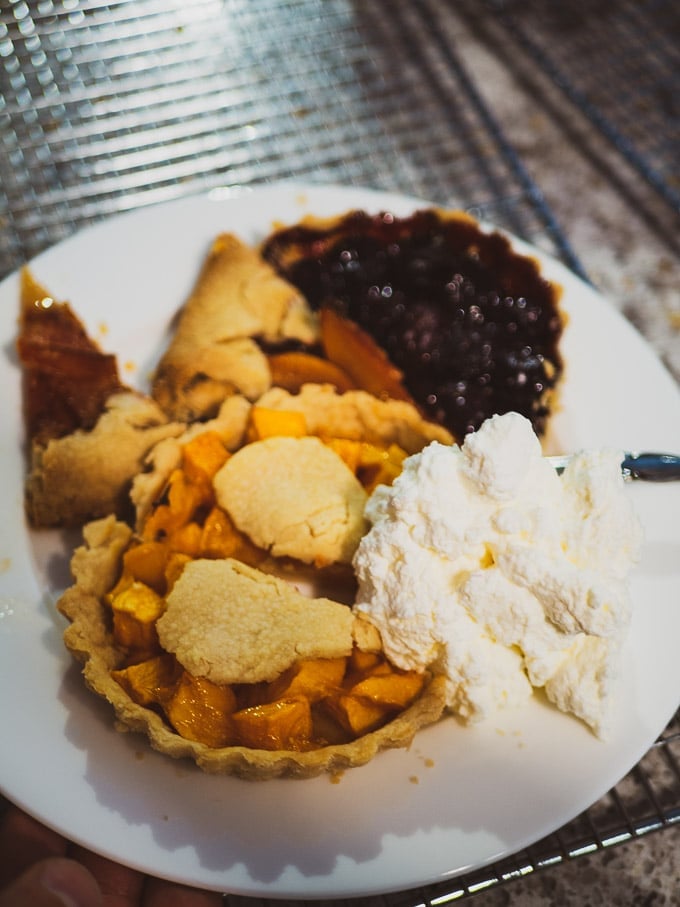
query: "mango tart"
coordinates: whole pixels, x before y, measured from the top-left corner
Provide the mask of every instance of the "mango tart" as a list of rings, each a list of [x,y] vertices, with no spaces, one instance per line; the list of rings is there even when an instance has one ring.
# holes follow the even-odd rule
[[[112,515],[84,526],[84,543],[73,555],[74,585],[60,598],[59,609],[71,622],[64,635],[66,646],[82,665],[86,684],[113,705],[119,729],[143,732],[153,747],[173,757],[189,757],[207,772],[234,774],[246,778],[307,777],[365,763],[383,748],[408,745],[419,728],[440,718],[444,707],[443,679],[392,667],[382,651],[379,633],[346,604],[317,593],[324,580],[352,588],[351,558],[364,531],[363,507],[375,484],[389,484],[399,473],[404,457],[442,433],[413,412],[404,420],[404,401],[379,400],[361,391],[339,394],[330,387],[311,386],[303,393],[271,392],[253,405],[233,396],[214,420],[190,427],[182,437],[165,439],[149,457],[149,470],[138,477],[136,496],[138,519],[134,528]],[[305,595],[297,587],[312,581]],[[264,489],[251,506],[260,484]]]

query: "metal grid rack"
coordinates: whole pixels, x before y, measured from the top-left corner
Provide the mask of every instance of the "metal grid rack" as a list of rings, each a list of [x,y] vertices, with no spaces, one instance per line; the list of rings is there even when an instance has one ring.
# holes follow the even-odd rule
[[[398,190],[446,204],[474,209],[529,239],[545,243],[575,268],[580,268],[540,196],[485,109],[455,55],[455,21],[433,3],[358,4],[345,0],[196,0],[190,3],[161,0],[11,0],[0,12],[0,274],[87,223],[115,212],[221,186],[294,178]]]
[[[673,0],[601,0],[595,3],[584,0],[568,0],[558,3],[541,0],[487,0],[482,4],[468,5],[468,14],[491,25],[506,54],[520,54],[547,75],[558,88],[588,119],[637,172],[676,212],[680,214],[680,178],[677,171],[680,157],[680,6]]]
[[[448,883],[419,890],[409,901],[399,900],[399,907],[419,907],[424,903],[432,907],[441,907],[444,903],[469,898],[480,892],[540,870],[545,870],[572,859],[622,843],[680,822],[680,712],[663,735],[629,774],[603,798],[567,825],[523,851],[498,864]]]
[[[285,179],[367,186],[412,194],[481,215],[556,254],[575,270],[582,270],[548,208],[455,53],[459,26],[453,9],[434,0],[357,3],[344,0],[7,0],[0,6],[0,276],[81,227],[115,213],[227,185],[264,183]],[[530,849],[484,871],[421,890],[375,900],[388,905],[436,904],[472,896],[482,889],[680,821],[680,720],[677,716],[664,735],[629,776],[579,818]],[[250,899],[226,898],[232,904]]]

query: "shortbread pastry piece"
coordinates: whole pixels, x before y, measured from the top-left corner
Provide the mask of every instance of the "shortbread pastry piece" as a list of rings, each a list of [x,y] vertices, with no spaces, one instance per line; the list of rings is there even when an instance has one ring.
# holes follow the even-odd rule
[[[218,503],[229,515],[237,527],[257,545],[277,557],[290,557],[320,566],[336,563],[350,564],[362,535],[369,529],[363,515],[368,495],[357,478],[340,457],[317,437],[274,437],[246,445],[230,457],[213,479]]]
[[[222,234],[214,241],[192,293],[182,309],[170,344],[158,365],[153,379],[152,395],[171,418],[189,421],[214,416],[224,398],[233,393],[240,393],[250,399],[259,397],[271,384],[271,374],[267,359],[257,340],[272,344],[291,339],[313,344],[318,335],[317,321],[298,291],[277,275],[256,251],[231,234]]]
[[[76,527],[93,518],[108,514],[129,515],[131,511],[129,496],[132,480],[140,471],[147,453],[159,442],[180,433],[183,427],[180,423],[169,423],[155,401],[133,391],[124,391],[107,398],[104,411],[90,431],[77,430],[63,437],[32,445],[30,467],[25,484],[26,511],[32,524],[37,527]]]
[[[219,684],[271,682],[302,658],[336,658],[351,655],[353,615],[348,607],[326,598],[311,599],[302,595],[284,580],[265,574],[234,559],[212,560],[203,559],[188,563],[167,598],[167,609],[156,625],[161,645],[165,651],[172,652],[183,666],[195,676],[201,676]]]
[[[340,394],[331,385],[305,384],[297,395],[280,388],[272,388],[257,401],[259,406],[270,409],[299,412],[304,415],[309,433],[325,437],[337,437],[384,445],[397,444],[408,454],[419,452],[428,442],[436,440],[445,445],[454,442],[451,433],[443,426],[424,419],[416,407],[407,401],[379,398],[362,390],[350,390]]]

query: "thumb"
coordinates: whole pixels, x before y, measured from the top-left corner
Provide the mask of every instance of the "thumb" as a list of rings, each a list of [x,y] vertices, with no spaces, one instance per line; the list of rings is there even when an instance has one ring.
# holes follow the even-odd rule
[[[0,893],[0,907],[78,907],[102,907],[103,901],[99,886],[89,871],[76,862],[63,858],[49,858],[35,864],[16,879]]]

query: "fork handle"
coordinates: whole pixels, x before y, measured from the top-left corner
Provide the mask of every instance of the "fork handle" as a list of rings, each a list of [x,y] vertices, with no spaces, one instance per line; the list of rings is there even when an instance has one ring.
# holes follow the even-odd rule
[[[626,475],[634,479],[659,482],[676,480],[680,479],[680,456],[676,455],[646,452],[634,454],[626,454],[622,462],[622,469]]]

